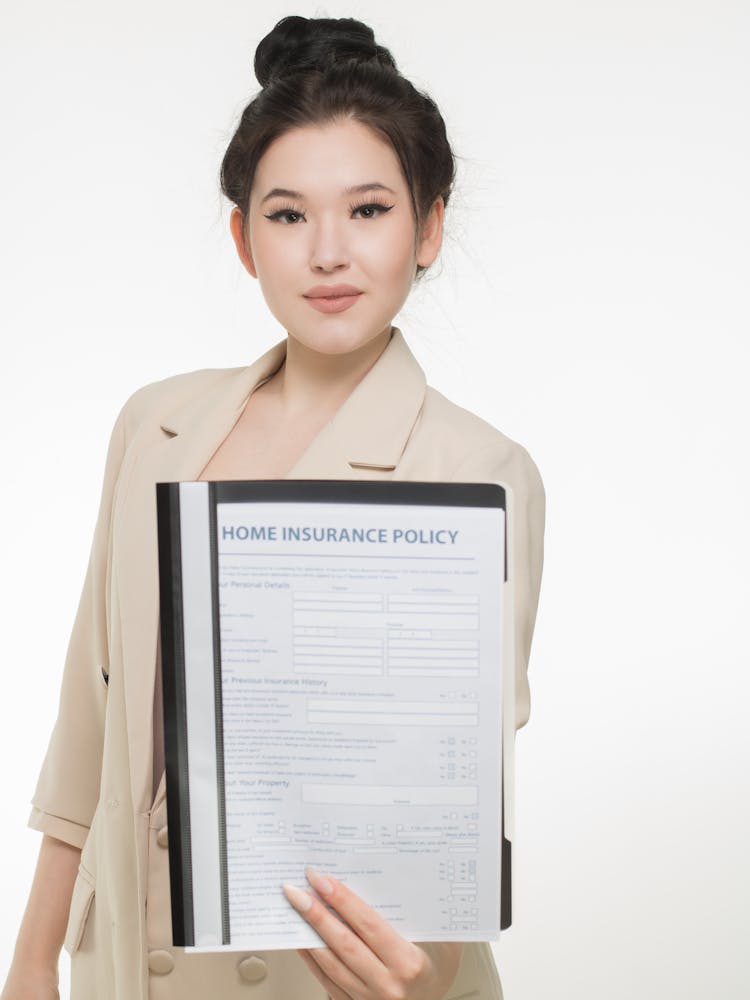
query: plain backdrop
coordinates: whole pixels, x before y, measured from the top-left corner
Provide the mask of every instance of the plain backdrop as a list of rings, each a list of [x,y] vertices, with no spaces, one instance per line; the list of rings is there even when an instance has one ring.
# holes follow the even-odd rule
[[[362,2],[326,6],[163,0],[36,2],[3,4],[0,41],[2,351],[0,377],[2,584],[0,942],[0,975],[4,980],[42,837],[24,826],[57,706],[64,653],[84,575],[110,427],[122,402],[138,386],[181,370],[248,364],[285,335],[236,257],[217,180],[219,162],[243,107],[257,89],[251,59],[258,40],[285,14],[359,17],[370,23],[406,75],[436,98],[460,161],[440,262],[396,320],[434,386],[526,446],[544,475],[548,506],[545,572],[531,662],[532,720],[518,736],[514,926],[494,945],[507,1000],[745,999],[750,993],[748,730],[748,306],[750,7],[730,0],[619,2],[528,0],[524,3]],[[62,997],[67,996],[68,957],[62,953]]]

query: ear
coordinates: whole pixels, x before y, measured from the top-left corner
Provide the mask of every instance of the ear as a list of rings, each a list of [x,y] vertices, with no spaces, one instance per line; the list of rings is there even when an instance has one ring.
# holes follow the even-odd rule
[[[257,278],[257,273],[249,246],[249,242],[246,238],[245,229],[245,219],[241,211],[238,207],[234,207],[231,213],[230,220],[230,229],[237,251],[239,257],[244,267],[253,277]]]
[[[433,204],[424,222],[421,237],[418,244],[416,260],[417,264],[426,267],[433,263],[439,251],[442,242],[444,209],[444,202],[441,195]]]

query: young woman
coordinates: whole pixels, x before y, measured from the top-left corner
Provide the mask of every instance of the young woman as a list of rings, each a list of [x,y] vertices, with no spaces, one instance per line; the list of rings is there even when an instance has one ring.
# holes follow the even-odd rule
[[[112,433],[90,562],[63,672],[59,714],[36,787],[28,825],[44,833],[37,869],[2,1000],[52,1000],[57,997],[57,962],[63,942],[71,956],[72,1000],[235,1000],[251,995],[266,1000],[377,1000],[503,996],[488,943],[410,942],[341,881],[309,874],[311,884],[332,909],[298,888],[286,895],[328,944],[326,948],[244,953],[188,954],[172,945],[158,628],[158,580],[154,488],[156,481],[291,478],[497,482],[510,488],[509,561],[515,592],[516,726],[529,716],[526,671],[542,570],[544,494],[538,470],[524,448],[432,388],[392,319],[440,250],[444,210],[454,181],[454,161],[441,115],[432,100],[400,75],[388,50],[376,44],[371,29],[352,19],[285,18],[259,43],[254,63],[261,90],[246,108],[221,165],[222,190],[233,202],[230,227],[243,266],[259,282],[268,307],[288,335],[247,368],[185,373],[142,388],[125,403]]]

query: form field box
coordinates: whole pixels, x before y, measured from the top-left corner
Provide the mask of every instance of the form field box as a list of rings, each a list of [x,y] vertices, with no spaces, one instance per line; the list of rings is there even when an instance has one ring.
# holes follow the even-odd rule
[[[475,702],[426,702],[362,701],[346,699],[328,699],[310,698],[307,705],[308,723],[320,725],[351,724],[362,725],[388,725],[393,726],[408,725],[477,726],[479,721],[479,705]]]
[[[440,714],[446,719],[453,715],[470,713],[479,714],[479,703],[475,701],[458,702],[454,701],[399,701],[395,699],[377,700],[364,700],[344,698],[309,698],[308,709],[333,712],[349,713],[354,712],[371,714],[384,713],[390,714],[401,713],[423,713]]]
[[[385,641],[381,638],[360,637],[356,636],[349,637],[321,636],[298,636],[294,640],[294,649],[311,649],[320,647],[332,649],[338,647],[350,650],[351,649],[367,648],[382,649]]]
[[[323,666],[349,663],[357,665],[383,665],[383,654],[367,655],[353,651],[343,653],[338,650],[335,654],[323,652],[313,654],[305,653],[295,653],[294,660],[295,664],[317,664]]]
[[[468,714],[453,716],[447,718],[441,715],[418,714],[371,715],[367,713],[350,713],[345,716],[336,713],[308,712],[308,718],[311,724],[320,725],[336,725],[340,724],[353,725],[427,726],[477,726],[479,717],[475,714]]]
[[[295,664],[294,672],[300,674],[321,674],[355,676],[384,676],[384,671],[382,667],[374,666],[343,664],[321,666],[313,664]]]
[[[429,667],[433,666],[440,667],[476,667],[478,664],[478,656],[456,657],[452,656],[444,657],[411,657],[389,656],[389,666],[412,667]]]
[[[371,805],[394,805],[473,806],[477,804],[477,788],[473,786],[456,787],[430,786],[405,786],[389,785],[373,786],[302,783],[302,800],[307,803],[316,804],[332,804]]]
[[[407,604],[423,604],[427,603],[433,606],[437,606],[441,604],[458,604],[477,607],[479,606],[479,595],[475,594],[458,594],[444,593],[427,597],[423,594],[415,593],[409,594],[391,594],[389,598],[389,607],[394,603]]]
[[[389,676],[410,676],[429,677],[433,676],[437,677],[446,676],[460,677],[464,678],[469,677],[479,677],[479,667],[466,667],[458,669],[450,668],[441,668],[431,667],[427,668],[401,667],[393,668],[389,667],[388,672]]]
[[[442,616],[446,614],[476,614],[479,609],[478,603],[466,604],[457,603],[452,601],[443,603],[429,601],[411,602],[404,602],[392,599],[388,604],[388,613],[404,613],[415,614],[419,613],[436,614]]]
[[[335,628],[344,624],[348,627],[375,629],[403,629],[409,627],[424,629],[441,629],[478,631],[479,626],[479,617],[476,613],[444,614],[437,612],[430,614],[413,613],[409,611],[397,612],[390,611],[374,612],[351,610],[333,612],[329,611],[312,611],[294,609],[294,626],[320,626]]]
[[[465,639],[454,640],[435,638],[427,635],[417,639],[389,638],[389,648],[394,649],[428,653],[438,650],[457,651],[479,651],[479,640]]]

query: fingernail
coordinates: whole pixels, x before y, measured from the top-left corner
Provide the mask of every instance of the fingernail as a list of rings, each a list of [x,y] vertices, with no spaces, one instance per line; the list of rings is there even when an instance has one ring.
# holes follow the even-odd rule
[[[305,866],[305,874],[314,889],[324,896],[329,895],[333,890],[333,886],[329,879],[325,877],[315,870],[308,866]]]
[[[283,882],[282,888],[291,904],[300,912],[304,912],[308,910],[312,904],[312,897],[306,890],[284,883]]]

